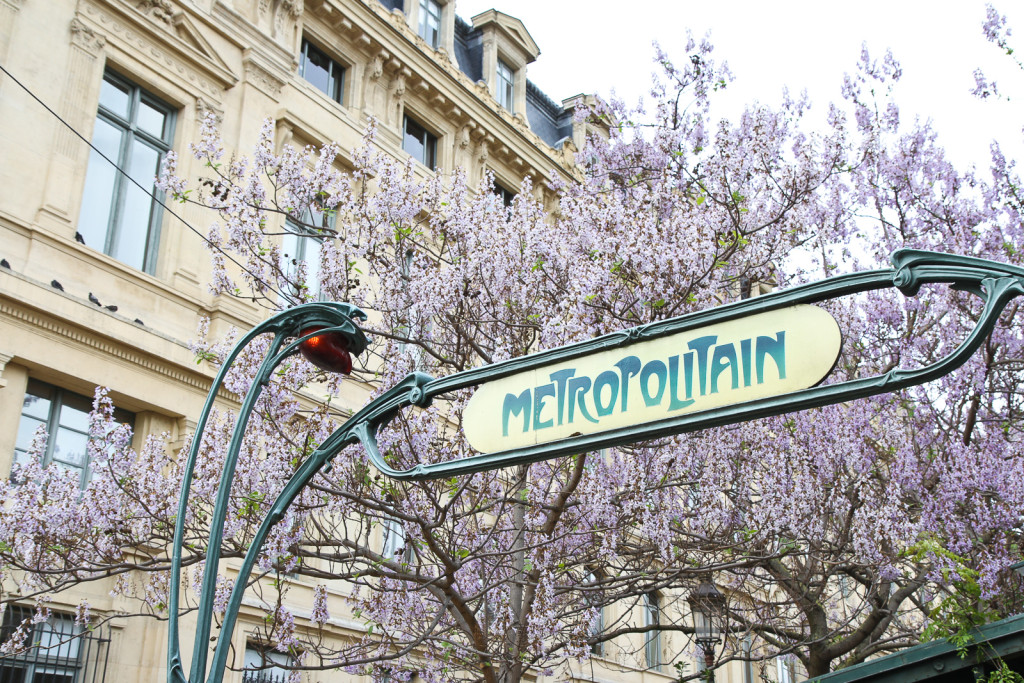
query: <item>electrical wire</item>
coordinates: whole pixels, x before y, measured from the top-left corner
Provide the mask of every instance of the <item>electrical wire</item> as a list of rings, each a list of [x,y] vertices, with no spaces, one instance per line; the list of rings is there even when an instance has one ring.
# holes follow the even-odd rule
[[[268,290],[276,294],[283,299],[290,300],[287,296],[258,276],[192,225],[160,199],[153,191],[144,187],[128,173],[95,146],[23,83],[14,76],[4,65],[0,64],[0,70],[77,137],[87,144],[91,149],[112,166],[130,182],[149,196],[173,217],[177,219],[200,238],[211,248],[219,252],[226,258],[258,282],[262,283]]]

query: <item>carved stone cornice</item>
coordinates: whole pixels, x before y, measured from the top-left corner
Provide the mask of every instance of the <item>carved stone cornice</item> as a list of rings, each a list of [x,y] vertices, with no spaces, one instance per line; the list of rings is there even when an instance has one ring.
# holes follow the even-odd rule
[[[71,342],[74,346],[87,348],[106,358],[116,359],[157,374],[196,391],[201,394],[207,392],[212,381],[207,377],[172,364],[127,344],[121,343],[98,335],[93,331],[50,316],[43,312],[23,306],[13,301],[0,299],[0,315],[9,322],[31,328],[35,333],[42,332],[49,336]]]
[[[262,92],[275,100],[279,100],[284,86],[287,82],[288,74],[279,73],[280,69],[274,66],[257,52],[251,49],[244,50],[242,62],[244,71],[244,80],[252,85]]]
[[[216,120],[218,128],[223,121],[224,115],[223,108],[218,107],[201,97],[197,97],[195,103],[196,121],[202,123],[208,114],[212,114]]]
[[[13,355],[0,352],[0,388],[6,387],[9,381],[2,376],[7,364],[13,359]]]
[[[70,26],[72,44],[81,48],[92,55],[98,55],[102,50],[106,43],[106,37],[96,31],[84,22],[76,15],[72,20]]]
[[[137,5],[137,9],[144,14],[148,14],[157,21],[162,22],[168,27],[172,26],[174,14],[174,10],[168,0],[140,0]]]
[[[163,12],[156,13],[155,7],[148,7],[148,14],[132,5],[97,4],[95,0],[83,0],[76,18],[81,25],[98,35],[106,36],[106,50],[115,47],[131,55],[144,55],[143,59],[154,68],[166,72],[180,82],[187,83],[214,101],[220,101],[223,91],[233,86],[239,79],[198,35],[180,11],[170,18],[171,25],[157,19]]]

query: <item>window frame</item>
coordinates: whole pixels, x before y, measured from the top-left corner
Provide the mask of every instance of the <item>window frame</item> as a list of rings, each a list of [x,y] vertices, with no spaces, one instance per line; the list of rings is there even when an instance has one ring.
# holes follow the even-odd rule
[[[795,663],[790,655],[780,655],[775,658],[776,671],[776,675],[778,683],[794,683],[796,678]]]
[[[389,560],[396,560],[402,564],[412,564],[412,548],[403,524],[398,519],[388,516],[381,518],[381,556]]]
[[[329,98],[340,105],[345,106],[345,89],[347,66],[333,57],[316,43],[303,35],[300,48],[298,74],[304,81]],[[328,78],[334,85],[332,93],[321,88],[306,75],[306,66],[309,61],[309,55],[311,50],[316,52],[328,62]],[[335,81],[335,67],[339,73]]]
[[[584,599],[587,604],[592,607],[596,607],[597,611],[595,617],[589,625],[588,632],[591,636],[597,636],[602,635],[606,627],[605,618],[605,609],[601,599],[594,600],[588,597],[589,593],[584,593]],[[601,657],[605,656],[605,641],[590,643],[589,650],[591,655]],[[586,582],[595,587],[599,585],[600,581],[597,571],[593,571],[587,575]]]
[[[422,124],[414,117],[404,112],[402,131],[402,149],[408,154],[433,172],[437,167],[437,150],[439,137]],[[410,138],[414,139],[424,151],[425,159],[415,154],[407,148],[406,141]],[[410,124],[416,127],[422,135],[418,136],[414,135],[410,132]]]
[[[495,88],[495,98],[500,106],[510,112],[514,112],[515,98],[515,81],[516,71],[511,65],[499,57],[496,61]]]
[[[324,300],[319,276],[322,266],[322,249],[335,224],[335,215],[331,213],[327,214],[327,224],[324,232],[317,232],[307,225],[323,225],[324,212],[311,206],[303,210],[301,222],[288,215],[285,220],[281,246],[281,272],[290,280],[297,275],[300,261],[306,263],[306,278],[303,284],[308,292],[312,293],[312,301]],[[308,253],[311,242],[317,243],[315,271],[310,272]],[[286,253],[287,243],[293,237],[295,241],[295,254]],[[295,296],[302,299],[301,292],[296,292]]]
[[[57,434],[63,429],[86,437],[86,451],[82,456],[82,466],[78,467],[58,459],[55,463],[67,471],[80,470],[79,487],[83,490],[91,479],[91,470],[88,450],[89,432],[61,424],[61,415],[65,406],[69,405],[71,399],[79,403],[85,401],[91,412],[93,401],[86,396],[30,377],[25,392],[22,409],[19,416],[18,433],[22,431],[22,422],[25,418],[42,423],[46,430],[47,438],[41,464],[44,468],[50,466],[55,462],[54,453],[57,447]],[[31,414],[27,415],[25,411],[25,400],[29,395],[49,401],[49,405],[45,422]],[[135,415],[129,411],[115,407],[114,418],[120,424],[128,424],[134,429]],[[19,454],[27,457],[27,449],[19,447],[16,441],[11,467],[24,461],[24,457],[19,459]],[[50,394],[47,396],[37,392],[43,388]],[[38,426],[31,432],[35,433]]]
[[[644,643],[645,659],[649,668],[656,671],[660,670],[663,664],[661,633],[660,627],[645,632]],[[644,627],[655,626],[660,626],[661,616],[660,595],[655,592],[643,593],[643,623]]]
[[[102,81],[128,94],[128,118],[106,107],[102,101],[102,94],[97,102],[95,119],[117,129],[121,135],[116,159],[110,159],[127,173],[135,173],[134,169],[129,168],[130,156],[137,142],[149,147],[158,153],[157,168],[161,164],[167,153],[173,149],[174,130],[177,122],[178,109],[127,77],[108,67],[104,71]],[[107,207],[109,211],[103,245],[87,245],[133,267],[134,265],[115,256],[113,250],[125,228],[125,204],[128,191],[135,186],[124,173],[116,170],[113,175],[112,190]],[[155,181],[150,189],[149,214],[146,226],[146,236],[140,271],[154,274],[160,239],[164,193],[156,187]],[[142,128],[137,120],[142,103],[165,115],[160,138]],[[92,150],[87,162],[84,192],[89,192],[89,172],[94,162],[102,166],[109,163]],[[86,206],[83,201],[77,223],[80,235]]]
[[[279,652],[269,647],[250,641],[246,643],[243,655],[242,683],[286,683],[290,677],[297,659],[290,654]],[[250,665],[258,664],[260,668],[250,668]]]
[[[506,210],[510,208],[514,199],[519,193],[510,190],[497,180],[493,181],[493,188],[492,193],[501,199],[503,206]]]
[[[418,19],[417,34],[432,48],[436,50],[440,47],[443,22],[443,14],[444,10],[443,5],[435,0],[419,0],[418,11]],[[427,22],[432,19],[436,22],[436,27],[431,27]],[[427,34],[432,30],[432,35]]]
[[[63,678],[76,681],[99,680],[105,676],[110,640],[109,631],[95,630],[75,622],[74,615],[53,611],[45,621],[29,624],[25,634],[26,649],[0,657],[0,680],[8,680],[18,676],[10,672],[21,672],[20,680],[28,681],[37,680],[39,675]],[[0,639],[6,641],[23,622],[33,618],[35,610],[27,605],[12,604],[5,610],[0,631]]]

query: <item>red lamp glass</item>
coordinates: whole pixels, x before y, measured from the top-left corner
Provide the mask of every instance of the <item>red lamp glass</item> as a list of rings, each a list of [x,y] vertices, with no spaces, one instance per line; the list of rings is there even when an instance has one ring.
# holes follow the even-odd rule
[[[302,342],[299,346],[300,353],[308,361],[320,369],[330,372],[350,374],[352,370],[352,361],[346,338],[339,332],[331,332],[312,337]],[[301,336],[313,333],[324,328],[320,326],[315,326],[302,330]]]

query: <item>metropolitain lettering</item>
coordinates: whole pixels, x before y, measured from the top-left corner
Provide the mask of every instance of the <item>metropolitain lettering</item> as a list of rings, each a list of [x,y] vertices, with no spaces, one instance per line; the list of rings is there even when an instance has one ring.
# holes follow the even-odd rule
[[[693,338],[680,353],[664,358],[643,361],[636,355],[627,356],[595,376],[577,375],[576,369],[570,367],[551,372],[546,383],[505,394],[502,404],[502,435],[507,437],[510,430],[539,431],[557,426],[589,423],[598,424],[602,418],[629,411],[631,407],[662,408],[668,413],[698,406],[702,397],[763,383],[767,380],[786,378],[785,330],[772,336],[762,335],[733,342],[719,342],[717,334]]]

